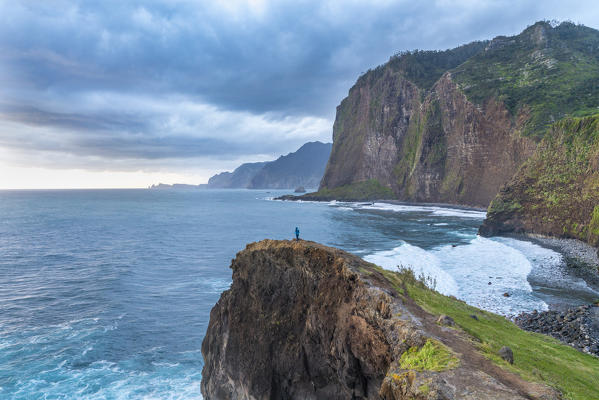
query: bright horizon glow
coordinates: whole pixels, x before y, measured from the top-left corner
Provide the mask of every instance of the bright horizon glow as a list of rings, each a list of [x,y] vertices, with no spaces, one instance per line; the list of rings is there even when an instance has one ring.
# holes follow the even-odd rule
[[[191,174],[166,172],[156,172],[134,171],[129,172],[109,171],[89,171],[81,169],[55,169],[31,167],[19,167],[0,165],[0,190],[61,189],[105,189],[146,188],[157,183],[171,184],[178,183],[195,185],[206,182],[211,175],[201,174]]]

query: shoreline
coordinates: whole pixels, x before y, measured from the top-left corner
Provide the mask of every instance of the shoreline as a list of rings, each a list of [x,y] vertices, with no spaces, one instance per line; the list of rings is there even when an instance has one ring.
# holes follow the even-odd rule
[[[529,233],[524,235],[532,240],[551,248],[558,250],[567,257],[574,258],[590,266],[599,266],[599,249],[596,248],[578,239],[568,238],[559,238],[541,235],[539,234]]]
[[[562,255],[569,271],[589,284],[599,287],[599,258],[598,249],[584,242],[577,239],[557,238],[544,236],[537,234],[525,234],[518,237],[527,239],[546,248],[552,249]]]
[[[382,199],[380,200],[339,200],[333,199],[327,200],[301,199],[300,196],[289,195],[285,195],[273,199],[273,200],[298,202],[308,202],[329,203],[333,201],[340,203],[379,203],[396,205],[433,207],[440,207],[464,210],[486,212],[487,208],[465,205],[461,205],[446,203],[441,203],[409,202],[397,200]],[[295,197],[297,198],[290,198]]]

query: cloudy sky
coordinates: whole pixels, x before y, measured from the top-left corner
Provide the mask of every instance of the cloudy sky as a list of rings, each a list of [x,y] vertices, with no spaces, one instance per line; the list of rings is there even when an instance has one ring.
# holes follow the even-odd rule
[[[158,182],[203,183],[215,172],[232,169],[242,162],[268,160],[293,151],[308,140],[331,141],[335,108],[361,73],[384,62],[400,49],[442,49],[502,34],[516,34],[539,19],[571,20],[599,29],[599,7],[595,1],[517,0],[358,1],[164,0],[126,1],[0,0],[0,188],[99,187],[142,187]]]

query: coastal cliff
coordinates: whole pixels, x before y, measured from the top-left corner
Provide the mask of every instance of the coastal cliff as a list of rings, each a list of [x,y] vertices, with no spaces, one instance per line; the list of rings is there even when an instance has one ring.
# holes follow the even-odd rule
[[[211,312],[209,327],[201,348],[205,363],[201,388],[204,399],[482,399],[560,399],[560,390],[569,398],[580,399],[599,390],[592,377],[596,359],[560,344],[554,339],[522,331],[502,317],[482,311],[428,289],[408,272],[399,273],[387,271],[340,250],[305,241],[264,241],[250,244],[232,260],[233,281],[229,290],[225,291]],[[501,359],[499,349],[508,345],[513,351],[513,365]],[[562,360],[568,360],[567,372],[560,365]],[[557,391],[544,385],[545,381],[557,387]]]
[[[490,205],[486,219],[480,229],[480,234],[489,235],[512,233],[533,233],[556,237],[579,239],[595,247],[599,247],[599,115],[582,118],[568,118],[554,124],[534,154],[500,192]]]
[[[331,151],[332,143],[308,142],[302,146],[296,151],[280,157],[276,160],[268,163],[254,175],[247,188],[254,189],[285,189],[296,188],[300,186],[311,188],[318,188],[323,175],[325,167]]]
[[[525,117],[514,122],[503,104],[492,99],[480,107],[470,102],[460,90],[450,72],[444,73],[429,91],[421,89],[407,79],[403,72],[385,68],[380,78],[375,80],[365,79],[357,84],[338,108],[334,129],[334,146],[320,190],[346,186],[372,179],[391,189],[397,198],[406,201],[447,203],[486,207],[503,183],[513,176],[519,165],[530,156],[535,147],[534,141],[519,135]]]
[[[228,188],[271,189],[293,189],[301,186],[311,188],[318,187],[322,178],[326,164],[330,154],[332,143],[322,143],[317,141],[305,143],[297,150],[272,161],[242,164],[232,172],[223,172],[213,176],[209,180],[205,188]]]
[[[570,23],[555,25],[539,21],[518,35],[509,37],[501,36],[490,41],[476,42],[447,51],[420,51],[403,53],[393,57],[385,64],[361,76],[338,107],[333,130],[333,147],[319,191],[307,198],[360,200],[356,193],[368,198],[391,198],[413,202],[432,202],[487,207],[502,186],[511,179],[521,166],[532,154],[552,123],[570,115],[581,116],[594,113],[599,102],[599,58],[599,31]],[[367,181],[371,191],[355,190],[355,186],[364,186]]]

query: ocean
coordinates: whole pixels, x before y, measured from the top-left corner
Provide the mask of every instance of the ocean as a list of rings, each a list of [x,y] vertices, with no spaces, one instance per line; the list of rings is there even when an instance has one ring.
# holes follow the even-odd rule
[[[509,316],[525,311],[544,310],[555,304],[583,304],[599,297],[599,291],[569,273],[560,254],[528,241],[505,238],[482,238],[475,235],[485,212],[435,206],[414,206],[379,203],[345,203],[285,202],[272,199],[290,191],[231,190],[136,190],[0,191],[0,399],[201,399],[200,384],[203,363],[200,348],[208,324],[210,310],[231,281],[230,260],[248,243],[266,238],[292,239],[296,225],[304,238],[344,249],[386,268],[409,267],[436,280],[436,289],[482,308]]]

